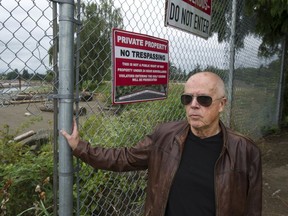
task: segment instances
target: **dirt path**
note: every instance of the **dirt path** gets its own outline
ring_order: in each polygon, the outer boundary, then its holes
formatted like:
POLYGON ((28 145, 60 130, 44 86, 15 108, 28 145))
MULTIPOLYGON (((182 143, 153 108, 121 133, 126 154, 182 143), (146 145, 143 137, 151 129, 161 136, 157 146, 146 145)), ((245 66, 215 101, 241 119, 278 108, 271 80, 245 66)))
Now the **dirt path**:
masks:
POLYGON ((280 134, 268 136, 260 140, 258 144, 262 151, 263 171, 263 216, 288 216, 288 129, 284 129, 280 134))
MULTIPOLYGON (((44 112, 40 110, 40 106, 44 106, 44 102, 40 102, 38 103, 28 103, 13 105, 5 106, 0 107, 0 130, 3 130, 3 125, 9 125, 10 134, 19 135, 32 130, 36 132, 40 130, 52 130, 54 125, 54 112, 44 112)), ((91 113, 95 113, 96 107, 91 107, 88 103, 84 103, 80 102, 79 106, 84 107, 88 110, 86 115, 91 115, 91 113)), ((80 117, 81 121, 85 120, 84 118, 80 117)))
POLYGON ((10 133, 18 135, 26 132, 30 130, 34 130, 37 131, 41 129, 53 129, 53 113, 49 112, 42 112, 39 108, 43 103, 31 103, 29 104, 21 104, 5 106, 0 108, 0 130, 2 130, 4 125, 9 125, 10 133))

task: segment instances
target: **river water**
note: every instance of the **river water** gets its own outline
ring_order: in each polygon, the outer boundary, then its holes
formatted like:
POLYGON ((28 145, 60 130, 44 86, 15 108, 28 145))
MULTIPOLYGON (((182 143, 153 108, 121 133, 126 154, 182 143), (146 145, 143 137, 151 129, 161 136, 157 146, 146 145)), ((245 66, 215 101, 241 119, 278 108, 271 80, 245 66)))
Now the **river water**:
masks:
POLYGON ((14 92, 18 92, 22 91, 18 88, 13 87, 9 88, 0 88, 0 94, 6 94, 14 92))
POLYGON ((0 88, 0 106, 1 108, 1 104, 5 104, 14 98, 20 93, 24 91, 24 90, 27 91, 27 89, 32 88, 28 86, 29 87, 22 86, 22 88, 21 89, 17 87, 5 88, 0 88))

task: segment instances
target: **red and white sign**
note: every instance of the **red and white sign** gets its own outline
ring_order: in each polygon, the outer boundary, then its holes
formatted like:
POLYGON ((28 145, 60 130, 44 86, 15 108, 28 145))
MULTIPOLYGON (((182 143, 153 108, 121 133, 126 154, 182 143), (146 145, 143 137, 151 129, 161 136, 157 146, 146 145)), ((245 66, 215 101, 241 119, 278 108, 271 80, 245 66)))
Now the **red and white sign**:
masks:
POLYGON ((212 4, 212 0, 166 0, 165 9, 166 14, 165 15, 165 26, 171 26, 207 39, 209 36, 211 26, 212 4))
POLYGON ((162 99, 167 97, 167 92, 169 64, 169 58, 168 41, 166 40, 146 35, 117 29, 113 29, 112 33, 113 45, 112 59, 113 63, 113 104, 126 103, 151 100, 162 99), (131 87, 129 92, 128 86, 131 87))

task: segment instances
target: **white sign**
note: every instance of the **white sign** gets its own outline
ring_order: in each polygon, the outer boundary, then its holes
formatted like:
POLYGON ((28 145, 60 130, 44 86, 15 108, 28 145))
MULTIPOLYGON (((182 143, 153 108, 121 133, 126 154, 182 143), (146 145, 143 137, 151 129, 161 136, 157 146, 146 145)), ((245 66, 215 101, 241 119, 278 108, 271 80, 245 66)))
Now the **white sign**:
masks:
POLYGON ((165 26, 171 26, 185 31, 196 35, 206 39, 209 37, 210 30, 211 26, 212 4, 212 0, 167 0, 165 6, 165 26))

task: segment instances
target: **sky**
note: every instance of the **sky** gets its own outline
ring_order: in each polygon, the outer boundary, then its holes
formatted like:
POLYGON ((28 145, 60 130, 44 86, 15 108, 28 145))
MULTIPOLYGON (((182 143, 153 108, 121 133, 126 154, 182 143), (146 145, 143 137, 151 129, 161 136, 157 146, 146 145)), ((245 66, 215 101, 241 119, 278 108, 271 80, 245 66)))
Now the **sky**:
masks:
MULTIPOLYGON (((165 17, 165 1, 156 1, 150 0, 142 1, 141 4, 131 0, 118 0, 119 3, 125 15, 124 20, 126 30, 150 35, 166 39, 169 41, 169 49, 170 61, 175 65, 183 70, 189 71, 194 69, 197 64, 205 66, 210 65, 214 65, 221 68, 225 67, 226 62, 223 57, 223 53, 228 44, 218 44, 216 35, 215 35, 207 40, 171 27, 164 27, 165 17)), ((116 2, 114 6, 118 6, 116 2)))
POLYGON ((50 2, 45 0, 34 0, 36 1, 28 0, 1 0, 0 7, 0 73, 13 71, 15 69, 21 71, 25 69, 30 73, 34 72, 37 73, 45 73, 50 66, 49 65, 47 51, 51 46, 52 32, 51 24, 52 16, 52 8, 49 6, 50 2))
MULTIPOLYGON (((0 73, 6 73, 16 69, 22 72, 25 68, 30 73, 44 73, 52 67, 49 63, 49 58, 47 52, 51 46, 52 40, 52 3, 48 0, 0 0, 0 73)), ((120 8, 124 19, 124 25, 126 30, 149 35, 169 40, 169 49, 170 61, 177 67, 187 71, 192 70, 198 65, 204 67, 212 65, 219 68, 229 68, 229 43, 224 43, 220 44, 217 40, 217 34, 206 40, 201 38, 174 28, 164 26, 165 0, 161 0, 157 1, 153 0, 138 1, 132 0, 114 0, 114 6, 120 8)), ((261 40, 253 38, 248 38, 245 42, 246 47, 243 52, 238 52, 236 57, 238 58, 237 64, 247 66, 256 67, 260 64, 257 55, 258 50, 261 40)))

